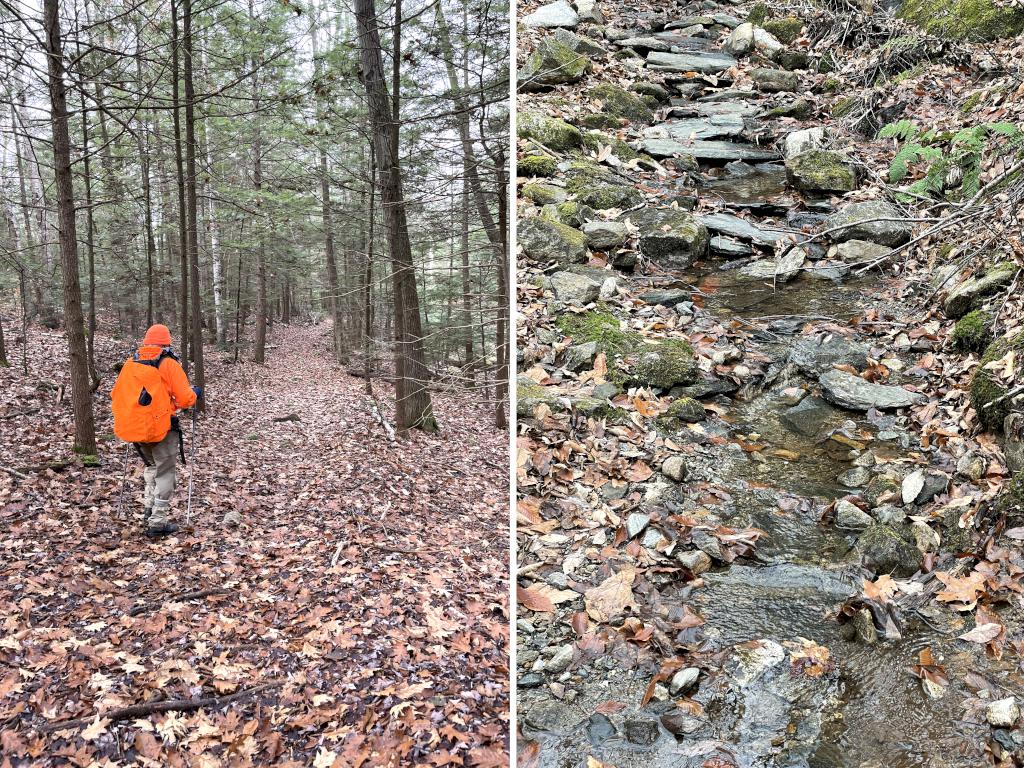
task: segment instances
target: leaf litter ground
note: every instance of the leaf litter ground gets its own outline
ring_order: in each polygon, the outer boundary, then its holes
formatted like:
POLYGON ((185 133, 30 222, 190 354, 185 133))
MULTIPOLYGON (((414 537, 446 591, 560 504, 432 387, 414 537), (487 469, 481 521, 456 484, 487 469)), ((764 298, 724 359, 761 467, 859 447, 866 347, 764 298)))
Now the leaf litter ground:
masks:
MULTIPOLYGON (((0 465, 28 478, 0 471, 0 742, 3 765, 233 765, 506 764, 508 758, 507 437, 491 426, 488 412, 465 403, 465 396, 437 395, 434 405, 445 432, 390 444, 371 418, 361 382, 326 364, 328 330, 277 326, 268 365, 209 363, 210 408, 200 422, 192 524, 173 537, 152 543, 141 535, 141 462, 131 454, 124 518, 116 517, 124 445, 112 437, 108 404, 113 365, 131 351, 125 343, 97 338, 98 369, 107 373, 96 397, 101 467, 89 468, 71 453, 71 408, 57 396, 67 374, 61 334, 31 331, 29 377, 16 365, 0 371, 0 465), (139 703, 233 697, 230 705, 146 714, 112 722, 104 714, 139 703), (242 513, 243 525, 230 529, 221 519, 231 509, 242 513)), ((179 465, 174 519, 183 525, 187 483, 179 465)))

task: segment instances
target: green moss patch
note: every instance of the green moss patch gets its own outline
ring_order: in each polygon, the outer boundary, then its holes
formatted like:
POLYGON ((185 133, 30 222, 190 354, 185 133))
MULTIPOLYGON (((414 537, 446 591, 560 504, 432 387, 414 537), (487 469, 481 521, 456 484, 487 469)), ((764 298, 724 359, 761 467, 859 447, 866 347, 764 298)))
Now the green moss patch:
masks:
POLYGON ((900 18, 915 24, 930 34, 956 40, 986 41, 1014 37, 1024 32, 1024 11, 1006 7, 1000 7, 992 0, 904 0, 898 12, 900 18))
POLYGON ((763 24, 763 28, 775 37, 781 42, 788 45, 800 37, 803 25, 803 21, 796 17, 791 16, 785 18, 768 20, 763 24))
POLYGON ((557 152, 564 152, 583 147, 583 135, 580 130, 562 120, 550 117, 534 112, 523 112, 518 116, 517 133, 518 137, 524 139, 532 139, 557 152))
POLYGON ((952 342, 955 348, 962 352, 982 352, 992 340, 991 328, 992 320, 991 316, 981 310, 976 310, 969 313, 955 323, 952 335, 952 342))
POLYGON ((557 169, 557 163, 555 159, 546 155, 540 154, 529 154, 517 160, 517 173, 522 176, 541 177, 548 177, 553 176, 557 169))
POLYGON ((637 122, 650 123, 654 117, 653 112, 638 96, 617 86, 609 84, 602 84, 590 89, 589 96, 602 102, 605 113, 637 122))
POLYGON ((1024 331, 1010 338, 1002 338, 995 341, 985 350, 971 385, 971 402, 980 422, 988 431, 1000 432, 1004 421, 1010 410, 1010 401, 1006 400, 991 406, 987 406, 1007 393, 1006 384, 983 367, 988 363, 1003 358, 1009 351, 1014 350, 1019 354, 1024 354, 1024 331))

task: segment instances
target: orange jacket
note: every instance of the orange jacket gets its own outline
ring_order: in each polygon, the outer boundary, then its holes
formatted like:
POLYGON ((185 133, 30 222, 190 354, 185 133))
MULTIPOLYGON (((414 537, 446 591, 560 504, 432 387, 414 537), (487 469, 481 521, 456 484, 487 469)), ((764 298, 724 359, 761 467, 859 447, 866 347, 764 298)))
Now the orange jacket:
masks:
MULTIPOLYGON (((173 404, 177 410, 189 408, 196 403, 197 398, 190 385, 188 378, 181 365, 177 360, 171 357, 165 357, 159 366, 159 373, 173 404)), ((160 356, 162 350, 161 346, 145 345, 139 348, 137 357, 141 360, 154 360, 160 356)))

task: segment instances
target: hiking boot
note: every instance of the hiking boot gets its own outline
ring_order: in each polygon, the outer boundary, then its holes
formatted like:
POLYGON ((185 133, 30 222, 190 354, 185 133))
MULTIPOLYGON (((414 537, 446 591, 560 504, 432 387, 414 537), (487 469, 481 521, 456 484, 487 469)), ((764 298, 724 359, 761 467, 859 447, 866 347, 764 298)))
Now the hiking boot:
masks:
POLYGON ((147 524, 152 514, 152 507, 145 507, 143 511, 143 525, 147 524))
POLYGON ((168 521, 147 527, 145 535, 150 538, 158 538, 176 533, 180 529, 177 525, 168 521))

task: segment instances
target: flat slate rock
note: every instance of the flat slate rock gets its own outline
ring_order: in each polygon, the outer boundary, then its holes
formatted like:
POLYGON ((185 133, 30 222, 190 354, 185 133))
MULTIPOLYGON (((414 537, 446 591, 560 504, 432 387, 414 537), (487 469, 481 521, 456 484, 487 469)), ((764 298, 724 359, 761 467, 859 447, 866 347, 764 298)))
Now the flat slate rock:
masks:
POLYGON ((665 122, 644 131, 644 136, 651 138, 666 138, 684 142, 693 139, 708 139, 739 136, 746 128, 743 118, 735 115, 720 115, 706 118, 687 119, 665 122))
POLYGON ((686 143, 672 139, 647 138, 641 141, 643 151, 655 157, 665 158, 675 155, 689 155, 698 160, 715 161, 724 161, 743 160, 751 162, 765 162, 779 160, 781 156, 776 152, 759 148, 752 145, 714 140, 696 140, 686 143))
POLYGON ((652 69, 673 72, 696 72, 704 74, 716 74, 737 65, 737 60, 730 55, 718 52, 698 53, 700 52, 678 53, 651 52, 647 58, 647 66, 652 69))
POLYGON ((709 245, 711 251, 719 255, 737 258, 751 255, 753 251, 750 245, 740 242, 718 235, 711 237, 709 245))
POLYGON ((731 88, 720 90, 698 97, 697 102, 728 102, 738 100, 756 100, 760 99, 764 96, 753 89, 736 89, 731 88))
POLYGON ((785 236, 785 232, 770 230, 764 230, 754 226, 744 219, 730 214, 722 213, 699 217, 701 222, 708 230, 766 246, 774 246, 776 242, 785 236))
POLYGON ((880 410, 895 410, 924 402, 926 398, 920 394, 911 392, 898 386, 876 384, 840 370, 832 370, 822 375, 819 380, 825 398, 838 406, 852 410, 867 411, 872 408, 880 410))
POLYGON ((521 23, 528 28, 572 28, 578 25, 579 21, 578 14, 566 0, 556 0, 558 1, 541 7, 533 13, 527 15, 521 19, 521 23))

